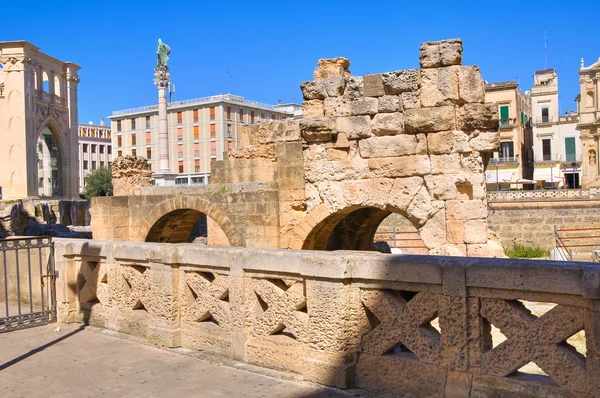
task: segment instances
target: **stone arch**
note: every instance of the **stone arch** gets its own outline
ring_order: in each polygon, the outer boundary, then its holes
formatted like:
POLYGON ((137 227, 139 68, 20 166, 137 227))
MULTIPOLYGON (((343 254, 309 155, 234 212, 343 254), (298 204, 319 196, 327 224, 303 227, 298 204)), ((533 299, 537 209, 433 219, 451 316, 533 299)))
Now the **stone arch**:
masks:
POLYGON ((17 144, 14 144, 10 147, 9 152, 9 162, 15 161, 22 157, 22 149, 21 145, 17 144))
POLYGON ((61 86, 60 76, 56 75, 54 77, 54 94, 59 97, 62 97, 61 86))
POLYGON ((19 116, 12 116, 8 121, 8 132, 12 134, 22 134, 24 133, 23 128, 23 124, 19 116))
POLYGON ((9 108, 22 103, 23 99, 20 91, 16 90, 11 90, 8 95, 7 98, 7 103, 9 108))
POLYGON ((42 74, 42 88, 41 88, 44 92, 49 93, 50 91, 50 83, 48 73, 45 71, 43 71, 42 74))
POLYGON ((134 234, 136 241, 147 241, 152 231, 154 240, 158 234, 156 230, 152 230, 155 226, 159 227, 174 222, 180 222, 184 223, 185 228, 189 228, 186 234, 182 232, 174 236, 174 240, 182 241, 181 238, 184 234, 186 239, 196 221, 203 215, 213 220, 216 225, 220 227, 228 240, 231 246, 244 246, 241 231, 237 230, 233 223, 223 210, 219 209, 218 206, 202 198, 184 196, 179 197, 168 198, 157 204, 151 210, 140 225, 136 234, 134 234), (189 222, 189 218, 195 219, 193 223, 189 222), (188 222, 185 221, 187 217, 188 222))
POLYGON ((68 180, 68 168, 64 166, 64 158, 66 151, 66 143, 60 129, 55 121, 48 116, 41 125, 36 134, 36 145, 35 149, 36 165, 34 169, 37 173, 35 186, 37 191, 40 196, 63 196, 65 193, 66 184, 68 180), (40 166, 40 160, 44 163, 44 159, 40 159, 40 146, 43 151, 45 147, 50 151, 50 144, 55 144, 56 152, 50 154, 51 159, 49 164, 46 164, 46 168, 40 166), (45 183, 40 185, 40 173, 49 175, 42 175, 45 183), (46 184, 51 184, 47 189, 42 187, 46 184))
POLYGON ((414 228, 414 233, 422 239, 416 227, 406 216, 405 212, 372 206, 352 205, 338 211, 331 211, 325 204, 321 204, 306 215, 304 219, 294 230, 295 239, 292 239, 288 248, 308 250, 359 250, 368 251, 372 250, 376 232, 383 221, 392 214, 397 214, 405 218, 414 228))

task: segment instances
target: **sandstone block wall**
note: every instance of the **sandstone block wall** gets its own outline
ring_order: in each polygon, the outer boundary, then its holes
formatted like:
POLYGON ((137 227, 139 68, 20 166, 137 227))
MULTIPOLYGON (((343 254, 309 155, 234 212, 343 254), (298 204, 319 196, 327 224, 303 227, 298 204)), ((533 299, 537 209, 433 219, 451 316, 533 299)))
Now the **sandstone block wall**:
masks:
POLYGON ((140 187, 151 186, 151 173, 146 158, 140 157, 133 157, 128 155, 124 157, 117 157, 112 164, 112 172, 113 196, 120 196, 139 195, 139 191, 140 187))
POLYGON ((541 396, 590 398, 600 395, 599 337, 600 323, 600 265, 590 263, 454 258, 431 256, 394 256, 375 253, 270 250, 148 243, 69 240, 58 239, 55 244, 59 317, 62 322, 82 322, 140 337, 161 345, 206 351, 241 361, 299 374, 306 380, 340 388, 358 387, 380 394, 426 397, 541 396), (546 313, 533 315, 526 306, 528 302, 551 302, 556 305, 546 313), (530 362, 535 362, 548 376, 514 373, 530 362), (494 340, 490 329, 493 324, 507 339, 501 344, 494 340), (571 335, 585 333, 582 347, 572 347, 571 335))

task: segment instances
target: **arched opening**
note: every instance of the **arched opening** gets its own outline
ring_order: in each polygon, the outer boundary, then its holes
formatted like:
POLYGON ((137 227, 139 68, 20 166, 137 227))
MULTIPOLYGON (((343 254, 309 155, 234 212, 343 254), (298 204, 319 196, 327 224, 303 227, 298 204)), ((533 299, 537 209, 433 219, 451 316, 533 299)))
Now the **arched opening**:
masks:
POLYGON ((213 245, 230 246, 229 241, 221 228, 209 217, 197 210, 191 209, 178 209, 170 212, 164 215, 152 226, 145 239, 146 242, 177 243, 191 243, 207 245, 213 245), (211 235, 209 238, 209 231, 211 235))
POLYGON ((586 107, 591 108, 592 108, 595 106, 594 101, 594 92, 591 90, 586 93, 586 107))
POLYGON ((54 94, 57 96, 61 97, 62 95, 61 91, 60 78, 57 76, 55 76, 54 79, 54 94))
POLYGON ((42 74, 42 87, 44 92, 49 93, 49 78, 47 72, 44 71, 42 74))
POLYGON ((409 253, 420 254, 427 254, 427 250, 414 225, 403 215, 386 210, 370 207, 353 207, 330 215, 314 227, 305 240, 302 249, 307 250, 351 250, 391 252, 394 245, 394 237, 396 242, 395 247, 406 253, 402 248, 411 249, 409 253))
POLYGON ((72 220, 70 215, 69 212, 64 212, 61 217, 61 223, 65 225, 72 225, 72 220))
POLYGON ((38 176, 38 195, 41 197, 62 196, 61 166, 61 151, 57 140, 51 130, 47 126, 43 128, 37 141, 36 149, 38 176))

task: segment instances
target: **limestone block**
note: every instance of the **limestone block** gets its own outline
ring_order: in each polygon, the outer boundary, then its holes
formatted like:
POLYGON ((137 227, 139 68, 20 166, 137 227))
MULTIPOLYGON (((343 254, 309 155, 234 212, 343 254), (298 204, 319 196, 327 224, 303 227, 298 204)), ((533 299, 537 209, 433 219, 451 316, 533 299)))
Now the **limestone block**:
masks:
POLYGON ((322 100, 310 100, 302 102, 302 106, 303 114, 303 118, 322 118, 324 115, 324 104, 322 100))
POLYGON ((487 243, 488 239, 487 226, 487 220, 470 220, 465 223, 464 232, 464 243, 470 244, 487 243))
POLYGON ((360 204, 365 206, 380 207, 378 208, 384 207, 389 198, 389 196, 394 184, 394 180, 386 178, 377 178, 379 179, 353 180, 343 182, 344 192, 344 197, 347 203, 352 204, 360 204))
POLYGON ((402 111, 401 102, 401 98, 398 96, 390 95, 386 95, 378 98, 378 113, 388 113, 402 111))
POLYGON ((428 255, 448 256, 467 257, 466 244, 450 244, 448 243, 430 250, 429 251, 428 255))
POLYGON ((483 173, 483 164, 481 156, 478 152, 467 153, 461 155, 461 166, 464 170, 469 171, 473 173, 483 173))
POLYGON ((472 150, 469 144, 469 135, 461 131, 457 131, 453 132, 453 136, 454 134, 453 141, 453 145, 452 152, 464 153, 468 153, 472 151, 472 150))
POLYGON ((372 121, 372 125, 373 133, 378 136, 389 135, 394 135, 403 133, 404 127, 403 114, 398 112, 393 113, 384 113, 375 115, 372 121))
POLYGON ((327 93, 325 85, 322 80, 317 80, 313 81, 309 81, 300 83, 301 92, 302 90, 304 100, 313 100, 317 99, 322 100, 327 97, 327 93))
POLYGON ((468 257, 477 257, 500 258, 507 258, 501 245, 501 244, 493 240, 488 240, 487 244, 467 244, 467 253, 468 257))
POLYGON ((338 58, 324 59, 320 59, 318 62, 318 67, 314 71, 314 79, 324 79, 337 76, 345 77, 350 76, 350 72, 348 69, 350 65, 350 61, 343 57, 336 57, 338 58))
POLYGON ((476 174, 467 175, 466 179, 466 183, 470 183, 472 191, 472 199, 483 199, 486 197, 485 182, 485 174, 481 173, 474 173, 476 174))
POLYGON ((435 213, 444 206, 444 201, 432 201, 426 187, 422 187, 414 197, 414 198, 407 209, 407 217, 415 226, 420 227, 435 213))
POLYGON ((464 239, 465 233, 465 222, 460 220, 446 220, 446 234, 448 243, 455 244, 464 244, 465 238, 464 239))
POLYGON ((319 143, 309 143, 307 147, 303 152, 303 159, 305 164, 320 161, 326 160, 327 157, 325 144, 319 143))
POLYGON ((351 76, 346 78, 346 87, 345 91, 344 96, 351 99, 355 99, 364 97, 364 91, 363 76, 351 76))
POLYGON ((480 103, 467 103, 457 111, 457 120, 458 128, 465 131, 469 131, 481 129, 484 130, 497 130, 499 125, 497 105, 492 103, 478 104, 480 103))
POLYGON ((318 189, 314 184, 310 183, 306 183, 305 187, 306 207, 307 205, 306 211, 309 212, 319 205, 323 202, 320 196, 318 189))
POLYGON ((448 174, 455 173, 461 169, 460 164, 460 155, 455 153, 456 154, 432 155, 430 156, 431 164, 431 174, 448 174))
POLYGON ((351 109, 352 115, 375 115, 378 111, 378 102, 377 98, 363 97, 365 98, 357 98, 351 102, 351 109))
POLYGON ((402 156, 413 155, 417 154, 417 138, 413 135, 399 134, 401 135, 389 136, 373 137, 359 141, 358 143, 361 157, 366 158, 380 158, 402 156))
POLYGON ((367 75, 363 76, 364 92, 365 97, 380 97, 386 94, 385 93, 382 76, 381 74, 377 74, 373 75, 367 75))
POLYGON ((368 178, 369 174, 369 169, 367 160, 359 159, 354 159, 347 161, 328 161, 316 162, 305 164, 305 179, 309 182, 314 182, 327 180, 332 181, 340 181, 346 179, 355 179, 368 178))
POLYGON ((348 159, 348 149, 328 148, 327 151, 327 160, 334 161, 344 161, 348 159))
POLYGON ((319 118, 315 119, 302 119, 300 122, 300 130, 303 139, 308 142, 317 142, 330 141, 334 135, 335 123, 335 119, 325 118, 319 118))
POLYGON ((353 140, 363 138, 367 138, 372 136, 371 129, 371 121, 369 116, 351 116, 347 117, 338 117, 335 121, 335 125, 337 132, 345 134, 348 140, 353 140))
POLYGON ((344 191, 343 182, 339 181, 321 181, 316 184, 320 194, 323 199, 325 205, 332 211, 336 211, 341 210, 349 206, 348 202, 346 200, 344 195, 344 191))
POLYGON ((420 106, 420 99, 419 92, 417 91, 412 91, 410 92, 404 92, 401 94, 402 106, 403 109, 410 109, 419 108, 420 106))
POLYGON ((324 102, 324 113, 326 117, 350 116, 352 113, 351 106, 351 102, 348 98, 344 97, 334 97, 332 98, 326 98, 324 102))
POLYGON ((427 248, 432 249, 441 246, 447 242, 446 237, 446 220, 444 209, 440 209, 430 218, 425 223, 419 230, 419 234, 427 248))
POLYGON ((459 93, 458 66, 452 66, 450 67, 426 69, 422 70, 420 75, 421 77, 420 98, 422 107, 430 107, 446 105, 451 105, 457 103, 459 98, 459 93))
POLYGON ((439 200, 449 200, 457 198, 457 193, 456 184, 461 178, 459 174, 444 174, 442 175, 433 175, 425 176, 425 182, 429 191, 433 196, 434 199, 439 200))
POLYGON ((455 134, 451 130, 446 132, 441 132, 429 134, 427 142, 429 154, 448 154, 453 152, 455 141, 455 134))
POLYGON ((487 207, 483 201, 479 200, 450 200, 445 202, 446 206, 446 214, 449 220, 461 220, 465 221, 470 220, 482 219, 482 220, 487 218, 487 207))
POLYGON ((471 137, 469 141, 469 145, 472 150, 483 152, 491 152, 498 151, 500 146, 500 134, 497 132, 482 132, 476 131, 471 137))
POLYGON ((392 207, 398 211, 405 212, 411 203, 414 197, 419 191, 423 185, 423 179, 420 177, 410 177, 406 178, 395 178, 392 190, 389 195, 387 205, 392 207))
POLYGON ((332 143, 327 145, 331 145, 332 147, 339 148, 348 148, 350 147, 350 143, 346 134, 345 133, 341 133, 338 131, 337 139, 332 143))
POLYGON ((420 47, 420 65, 422 69, 429 68, 434 68, 462 64, 462 56, 463 48, 461 39, 450 39, 448 40, 422 43, 420 47))
POLYGON ((344 93, 346 82, 344 77, 340 76, 334 76, 332 77, 326 78, 322 80, 326 92, 328 97, 335 97, 343 95, 344 93))
POLYGON ((458 69, 459 95, 460 101, 464 103, 485 103, 485 86, 478 66, 463 66, 458 69))
POLYGON ((453 106, 440 106, 442 107, 425 108, 405 109, 404 114, 404 128, 407 133, 425 133, 452 130, 455 130, 455 111, 453 106))
POLYGON ((428 145, 427 134, 417 134, 417 142, 418 140, 417 149, 417 154, 428 154, 428 145))
POLYGON ((420 176, 430 174, 431 170, 431 164, 428 156, 424 155, 413 155, 409 156, 386 158, 382 158, 368 159, 368 169, 369 167, 371 177, 401 177, 420 176))
POLYGON ((398 95, 406 92, 417 91, 419 86, 419 69, 410 69, 408 70, 401 70, 382 74, 384 89, 386 95, 398 95))

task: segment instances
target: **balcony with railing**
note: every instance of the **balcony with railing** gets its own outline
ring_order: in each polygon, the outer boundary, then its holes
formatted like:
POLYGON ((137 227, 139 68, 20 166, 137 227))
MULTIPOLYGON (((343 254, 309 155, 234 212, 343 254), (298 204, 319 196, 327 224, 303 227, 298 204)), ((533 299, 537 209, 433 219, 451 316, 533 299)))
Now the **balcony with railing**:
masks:
POLYGON ((534 158, 534 163, 539 164, 544 164, 542 163, 551 164, 566 164, 568 165, 574 163, 581 164, 582 160, 582 152, 577 154, 556 154, 552 155, 548 154, 540 155, 536 155, 534 158))
POLYGON ((536 118, 535 124, 537 125, 540 124, 547 124, 554 123, 555 121, 555 117, 553 116, 544 116, 536 118))
POLYGON ((44 102, 56 104, 63 106, 66 106, 67 103, 66 98, 63 98, 57 95, 51 94, 42 90, 36 90, 36 99, 44 102))
POLYGON ((515 126, 517 121, 517 119, 515 118, 502 118, 500 119, 499 120, 499 127, 502 128, 511 128, 515 126))
POLYGON ((518 157, 500 157, 498 158, 490 158, 489 163, 489 165, 500 165, 519 164, 520 162, 520 158, 518 157))

